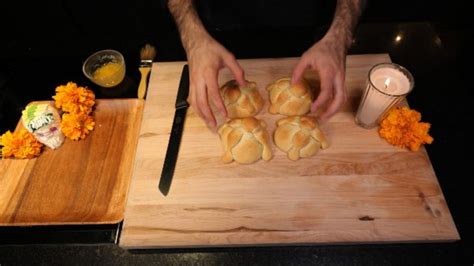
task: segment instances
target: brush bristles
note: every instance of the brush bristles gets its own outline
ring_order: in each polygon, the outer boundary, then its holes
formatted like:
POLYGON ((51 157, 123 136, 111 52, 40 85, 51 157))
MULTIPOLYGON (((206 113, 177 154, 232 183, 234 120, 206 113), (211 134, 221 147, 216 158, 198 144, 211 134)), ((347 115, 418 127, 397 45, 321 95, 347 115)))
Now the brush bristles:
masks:
POLYGON ((152 45, 148 44, 147 44, 141 49, 140 54, 140 59, 143 60, 149 60, 153 61, 156 55, 156 50, 152 45))

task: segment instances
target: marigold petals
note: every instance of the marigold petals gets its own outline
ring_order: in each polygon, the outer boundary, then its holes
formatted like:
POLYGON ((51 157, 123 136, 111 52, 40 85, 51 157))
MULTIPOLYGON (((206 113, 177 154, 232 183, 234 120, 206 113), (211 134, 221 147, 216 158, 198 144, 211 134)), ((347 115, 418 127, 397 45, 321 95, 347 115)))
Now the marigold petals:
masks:
POLYGON ((77 114, 73 113, 66 113, 62 115, 61 130, 65 136, 72 140, 78 140, 83 139, 94 129, 95 123, 93 117, 89 115, 82 113, 77 114))
POLYGON ((65 85, 61 85, 56 88, 56 95, 52 97, 55 101, 56 108, 61 108, 61 110, 66 113, 62 115, 61 129, 65 136, 72 140, 77 140, 84 139, 94 128, 95 123, 91 115, 95 101, 95 96, 92 91, 84 87, 77 86, 77 83, 69 82, 65 85))
POLYGON ((78 87, 76 83, 68 82, 67 85, 61 85, 56 88, 56 95, 52 97, 55 101, 55 106, 65 112, 78 113, 84 113, 88 114, 92 112, 92 109, 95 103, 95 97, 94 93, 90 90, 84 87, 78 87))
POLYGON ((391 110, 386 117, 386 118, 381 121, 379 130, 379 134, 382 138, 386 139, 388 143, 398 147, 407 148, 413 151, 419 150, 420 146, 424 144, 430 144, 433 142, 433 138, 428 134, 431 124, 423 122, 420 122, 421 118, 421 114, 415 110, 410 109, 404 106, 405 107, 398 107, 391 110))
POLYGON ((41 149, 43 145, 38 141, 36 139, 32 134, 22 128, 21 130, 13 133, 9 131, 5 132, 0 138, 0 146, 4 146, 1 149, 2 158, 9 158, 13 157, 18 159, 33 158, 37 156, 41 153, 41 149))

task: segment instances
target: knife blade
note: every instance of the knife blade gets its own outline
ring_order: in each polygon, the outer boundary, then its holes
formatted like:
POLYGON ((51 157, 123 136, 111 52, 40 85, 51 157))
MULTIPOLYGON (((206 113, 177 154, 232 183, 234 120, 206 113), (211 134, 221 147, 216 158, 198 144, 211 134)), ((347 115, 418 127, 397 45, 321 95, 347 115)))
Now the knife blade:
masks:
POLYGON ((178 156, 184 124, 188 106, 187 99, 189 92, 189 74, 188 65, 184 64, 182 72, 175 104, 175 113, 174 117, 168 145, 159 184, 159 189, 164 196, 167 196, 171 185, 178 156))

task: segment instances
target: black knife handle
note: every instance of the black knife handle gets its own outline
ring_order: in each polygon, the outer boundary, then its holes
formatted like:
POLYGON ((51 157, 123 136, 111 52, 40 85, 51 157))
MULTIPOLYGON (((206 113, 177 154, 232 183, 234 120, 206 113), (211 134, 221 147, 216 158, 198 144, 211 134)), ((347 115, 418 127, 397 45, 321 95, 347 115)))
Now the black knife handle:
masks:
POLYGON ((188 66, 186 63, 183 67, 182 71, 181 78, 178 89, 178 92, 175 105, 176 109, 184 108, 189 106, 187 100, 187 99, 189 92, 189 73, 188 66))

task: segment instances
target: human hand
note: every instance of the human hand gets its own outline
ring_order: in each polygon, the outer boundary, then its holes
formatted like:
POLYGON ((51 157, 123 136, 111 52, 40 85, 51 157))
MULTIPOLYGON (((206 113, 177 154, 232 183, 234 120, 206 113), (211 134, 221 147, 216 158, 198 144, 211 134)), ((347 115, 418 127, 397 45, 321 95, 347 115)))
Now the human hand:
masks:
POLYGON ((319 72, 320 82, 320 91, 319 95, 313 103, 310 111, 315 112, 324 104, 330 100, 331 102, 325 111, 320 114, 320 120, 324 122, 338 111, 346 99, 346 91, 344 86, 345 72, 345 62, 346 50, 345 45, 336 38, 329 34, 311 47, 303 54, 293 71, 292 80, 293 84, 299 81, 308 67, 314 71, 319 72))
POLYGON ((216 121, 208 101, 208 96, 223 116, 227 117, 227 112, 219 91, 218 81, 218 73, 222 68, 226 67, 230 69, 239 85, 243 86, 245 84, 244 73, 242 69, 232 54, 210 36, 206 36, 194 41, 192 46, 187 51, 188 62, 190 69, 190 87, 189 100, 192 107, 205 122, 211 127, 216 127, 216 121))

